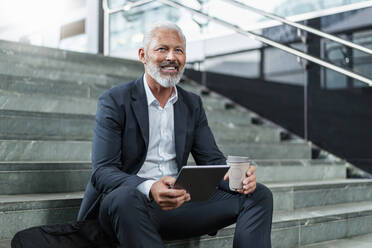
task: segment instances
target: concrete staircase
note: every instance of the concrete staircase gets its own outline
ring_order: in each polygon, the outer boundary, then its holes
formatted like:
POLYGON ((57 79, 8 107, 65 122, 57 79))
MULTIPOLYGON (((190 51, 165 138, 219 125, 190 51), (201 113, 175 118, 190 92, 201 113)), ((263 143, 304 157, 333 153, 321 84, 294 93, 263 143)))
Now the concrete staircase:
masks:
MULTIPOLYGON (((0 40, 0 241, 0 248, 10 248, 9 240, 16 232, 31 226, 71 221, 75 219, 90 172, 91 141, 97 96, 112 86, 138 77, 143 71, 142 65, 136 62, 113 58, 17 44, 0 40)), ((345 162, 324 157, 312 158, 312 149, 310 144, 290 134, 281 128, 240 107, 221 96, 207 91, 193 82, 185 81, 180 86, 201 95, 211 128, 220 147, 225 155, 248 155, 257 160, 258 167, 257 172, 258 181, 263 182, 270 187, 274 195, 274 216, 272 236, 273 247, 299 247, 325 241, 342 239, 372 232, 372 180, 354 179, 346 179, 345 162)), ((218 232, 217 236, 204 236, 186 240, 181 240, 167 243, 167 247, 213 247, 217 248, 232 247, 234 226, 230 226, 218 232)))

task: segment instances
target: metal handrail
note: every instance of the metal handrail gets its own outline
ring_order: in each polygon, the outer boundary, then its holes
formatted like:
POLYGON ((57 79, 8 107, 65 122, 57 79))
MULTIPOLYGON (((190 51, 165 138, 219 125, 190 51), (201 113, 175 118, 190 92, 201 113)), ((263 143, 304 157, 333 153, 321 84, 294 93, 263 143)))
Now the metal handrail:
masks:
POLYGON ((285 18, 265 11, 248 5, 239 1, 233 0, 221 0, 232 4, 233 4, 241 8, 244 8, 252 11, 256 13, 270 18, 280 22, 297 28, 317 35, 321 37, 325 38, 350 47, 372 55, 372 50, 368 48, 343 39, 333 35, 323 32, 319 30, 299 23, 293 22, 285 18))
POLYGON ((108 0, 103 0, 102 3, 102 7, 104 11, 104 41, 105 39, 104 46, 104 54, 108 56, 110 48, 109 40, 109 36, 110 36, 109 32, 109 28, 110 18, 109 19, 110 14, 111 14, 123 11, 127 11, 131 9, 132 8, 141 6, 154 1, 155 0, 141 0, 136 2, 132 2, 128 3, 121 7, 113 9, 110 9, 108 4, 108 0))
POLYGON ((236 32, 252 38, 259 41, 272 46, 280 49, 297 56, 307 60, 323 66, 327 68, 338 72, 363 82, 372 87, 372 80, 366 77, 335 65, 315 57, 293 48, 289 47, 277 42, 262 36, 249 31, 246 31, 238 26, 225 21, 216 17, 207 14, 200 11, 184 5, 178 2, 171 0, 157 0, 170 6, 176 7, 180 7, 186 10, 202 17, 206 18, 210 21, 213 21, 231 29, 232 29, 236 32))
MULTIPOLYGON (((181 8, 187 10, 187 11, 212 21, 229 28, 236 32, 254 39, 287 52, 291 54, 307 60, 335 71, 365 83, 372 87, 372 80, 366 77, 335 65, 315 57, 293 48, 287 46, 277 42, 265 37, 243 29, 237 25, 232 24, 228 22, 213 16, 211 16, 203 12, 190 7, 184 5, 178 2, 171 0, 146 0, 144 1, 138 1, 143 3, 141 4, 137 4, 137 6, 145 4, 153 1, 157 1, 170 6, 177 8, 181 8)), ((124 11, 123 7, 116 11, 124 11)), ((107 8, 107 0, 102 1, 106 3, 107 8)))
POLYGON ((127 11, 131 9, 132 8, 141 6, 154 1, 155 0, 142 0, 134 2, 130 2, 121 7, 116 8, 114 9, 110 9, 108 6, 108 0, 104 0, 102 3, 104 11, 106 12, 106 11, 110 14, 116 13, 122 11, 127 11))

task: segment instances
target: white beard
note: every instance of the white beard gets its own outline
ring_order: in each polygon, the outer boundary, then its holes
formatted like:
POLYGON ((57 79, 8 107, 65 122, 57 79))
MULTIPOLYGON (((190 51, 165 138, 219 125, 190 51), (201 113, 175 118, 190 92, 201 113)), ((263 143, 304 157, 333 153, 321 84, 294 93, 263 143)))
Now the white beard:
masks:
POLYGON ((147 69, 147 73, 158 83, 162 86, 166 88, 168 88, 177 85, 182 77, 182 76, 184 72, 185 66, 175 75, 162 75, 159 67, 153 63, 148 59, 146 59, 147 69))

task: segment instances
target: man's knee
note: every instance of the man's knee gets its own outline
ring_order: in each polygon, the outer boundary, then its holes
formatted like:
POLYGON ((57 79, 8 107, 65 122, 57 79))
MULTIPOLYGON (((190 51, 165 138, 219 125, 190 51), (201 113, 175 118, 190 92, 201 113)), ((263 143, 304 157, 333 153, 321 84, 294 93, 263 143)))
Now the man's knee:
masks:
POLYGON ((273 195, 270 189, 264 185, 260 183, 257 183, 256 189, 253 193, 253 194, 264 208, 270 211, 272 211, 273 207, 273 195))
POLYGON ((119 187, 106 195, 101 203, 101 211, 107 212, 108 215, 114 215, 119 213, 125 211, 126 215, 143 207, 145 203, 145 196, 135 188, 119 187))
POLYGON ((246 209, 250 209, 254 206, 259 207, 257 208, 267 213, 269 213, 273 211, 273 195, 270 189, 265 186, 265 185, 258 183, 257 184, 255 191, 247 196, 243 204, 243 208, 246 209))

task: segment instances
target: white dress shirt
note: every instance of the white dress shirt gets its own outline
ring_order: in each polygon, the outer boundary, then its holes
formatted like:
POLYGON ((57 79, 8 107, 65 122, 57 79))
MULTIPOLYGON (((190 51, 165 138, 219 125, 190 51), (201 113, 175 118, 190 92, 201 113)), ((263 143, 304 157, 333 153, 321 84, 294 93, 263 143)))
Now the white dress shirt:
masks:
POLYGON ((178 170, 176 160, 174 126, 174 109, 173 104, 178 100, 178 94, 175 86, 174 90, 163 109, 158 101, 154 96, 149 87, 144 74, 143 81, 147 98, 149 119, 149 140, 148 149, 145 161, 141 168, 137 174, 138 176, 149 179, 138 185, 136 188, 149 198, 149 193, 152 185, 159 179, 164 176, 171 176, 176 177, 178 170))

